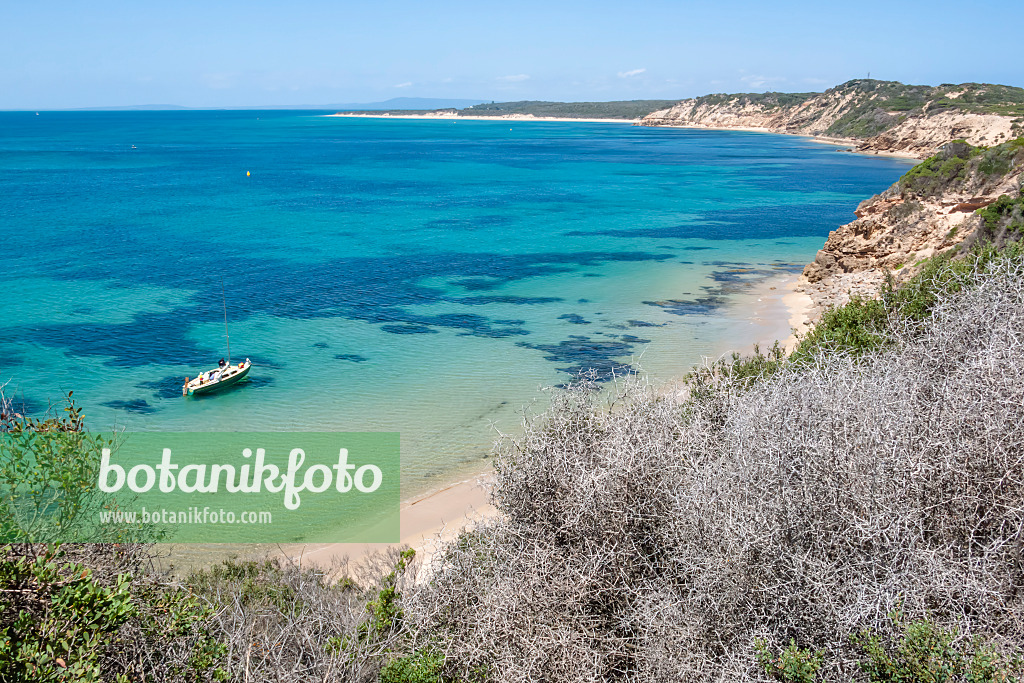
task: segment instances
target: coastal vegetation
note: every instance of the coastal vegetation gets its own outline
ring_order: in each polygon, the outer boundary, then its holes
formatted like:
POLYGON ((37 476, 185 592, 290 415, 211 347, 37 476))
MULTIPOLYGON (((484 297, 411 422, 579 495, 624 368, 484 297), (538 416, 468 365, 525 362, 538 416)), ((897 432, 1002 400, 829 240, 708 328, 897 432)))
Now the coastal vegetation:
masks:
POLYGON ((528 114, 539 117, 633 119, 642 117, 657 110, 672 106, 675 100, 630 100, 632 101, 577 102, 518 101, 475 105, 458 111, 461 115, 474 116, 501 116, 511 114, 528 114))
POLYGON ((819 93, 761 93, 713 94, 684 100, 665 110, 655 112, 642 120, 641 125, 689 125, 720 127, 756 127, 778 132, 836 137, 856 140, 858 151, 895 152, 923 157, 928 156, 953 137, 963 137, 973 144, 996 144, 1024 134, 1024 89, 1005 85, 970 83, 922 86, 870 79, 854 79, 819 93))
POLYGON ((912 168, 900 179, 899 186, 904 193, 911 193, 924 197, 937 195, 944 192, 963 190, 968 183, 975 186, 984 187, 994 179, 1000 179, 1024 164, 1024 138, 1018 138, 992 147, 973 146, 962 140, 955 140, 943 146, 939 153, 926 159, 912 168))
MULTIPOLYGON (((540 117, 567 118, 591 118, 631 120, 640 118, 660 109, 671 107, 678 100, 630 100, 628 101, 582 102, 522 101, 484 103, 461 109, 438 109, 428 113, 449 113, 462 116, 485 117, 499 117, 511 115, 526 115, 540 117)), ((427 113, 421 110, 383 110, 374 112, 358 112, 364 114, 421 115, 427 113)))
MULTIPOLYGON (((1024 89, 1011 86, 971 83, 931 86, 909 85, 898 82, 873 79, 854 79, 829 89, 825 93, 859 94, 868 95, 836 124, 835 132, 847 130, 851 123, 864 119, 876 110, 899 113, 925 109, 932 110, 957 109, 973 113, 1024 116, 1024 89)), ((817 92, 793 93, 766 92, 762 93, 712 94, 695 98, 698 104, 718 105, 733 102, 774 107, 789 107, 802 104, 822 94, 817 92)))

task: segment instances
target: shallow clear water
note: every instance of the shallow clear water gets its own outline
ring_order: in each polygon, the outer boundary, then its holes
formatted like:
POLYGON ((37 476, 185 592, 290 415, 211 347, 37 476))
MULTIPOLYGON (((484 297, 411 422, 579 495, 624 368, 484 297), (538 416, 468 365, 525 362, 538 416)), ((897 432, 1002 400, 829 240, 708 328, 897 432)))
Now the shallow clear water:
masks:
POLYGON ((324 117, 314 112, 140 112, 0 113, 0 221, 3 227, 0 314, 0 381, 32 412, 73 389, 93 428, 116 426, 147 430, 385 430, 402 432, 404 485, 411 493, 481 461, 494 437, 492 425, 513 430, 519 409, 582 367, 601 371, 637 363, 657 378, 677 375, 704 356, 747 343, 748 284, 810 261, 830 230, 850 220, 858 202, 885 188, 909 167, 905 161, 837 153, 836 148, 793 137, 749 133, 661 129, 597 123, 380 120, 324 117), (232 359, 253 358, 249 384, 210 398, 182 399, 181 382, 225 355, 221 283, 227 292, 232 359))

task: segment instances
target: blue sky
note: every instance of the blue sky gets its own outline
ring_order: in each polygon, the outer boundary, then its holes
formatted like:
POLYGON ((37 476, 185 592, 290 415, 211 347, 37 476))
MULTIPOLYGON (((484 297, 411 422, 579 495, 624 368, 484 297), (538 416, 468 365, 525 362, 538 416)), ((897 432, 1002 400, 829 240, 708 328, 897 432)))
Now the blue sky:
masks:
POLYGON ((1018 2, 827 2, 709 2, 508 0, 467 2, 384 0, 372 2, 227 0, 116 1, 6 0, 0 6, 0 108, 33 109, 164 103, 203 107, 381 101, 395 96, 550 100, 673 99, 715 92, 821 90, 851 78, 867 76, 923 84, 972 81, 1024 86, 1018 2))

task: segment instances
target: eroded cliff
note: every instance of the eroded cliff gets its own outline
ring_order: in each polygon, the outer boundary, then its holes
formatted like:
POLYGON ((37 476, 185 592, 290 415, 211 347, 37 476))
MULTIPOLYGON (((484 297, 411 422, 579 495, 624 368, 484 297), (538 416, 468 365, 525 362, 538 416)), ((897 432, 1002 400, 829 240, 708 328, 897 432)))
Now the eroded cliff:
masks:
POLYGON ((774 132, 839 138, 850 142, 858 151, 894 153, 923 158, 937 152, 939 147, 953 139, 963 139, 973 145, 997 145, 1024 133, 1024 89, 990 84, 972 84, 932 86, 909 86, 894 82, 858 78, 821 93, 782 93, 711 95, 682 101, 670 108, 653 112, 640 121, 640 125, 756 129, 774 132))
POLYGON ((962 244, 968 246, 980 241, 1004 242, 1024 234, 1024 199, 1021 189, 1024 166, 1024 137, 990 148, 981 148, 959 141, 943 145, 939 152, 913 168, 886 191, 862 202, 856 211, 857 219, 833 231, 813 262, 805 268, 799 287, 812 297, 817 310, 812 312, 812 318, 826 307, 845 302, 851 294, 873 295, 889 272, 899 280, 912 273, 916 265, 929 256, 962 244))

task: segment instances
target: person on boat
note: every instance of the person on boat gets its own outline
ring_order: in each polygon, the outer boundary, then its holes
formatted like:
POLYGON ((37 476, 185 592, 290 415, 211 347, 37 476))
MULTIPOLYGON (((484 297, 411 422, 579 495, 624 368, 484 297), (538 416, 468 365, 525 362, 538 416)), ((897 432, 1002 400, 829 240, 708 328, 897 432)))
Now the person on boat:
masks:
POLYGON ((221 358, 218 363, 219 364, 219 368, 223 370, 227 364, 224 358, 221 358))

